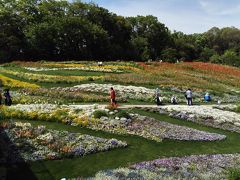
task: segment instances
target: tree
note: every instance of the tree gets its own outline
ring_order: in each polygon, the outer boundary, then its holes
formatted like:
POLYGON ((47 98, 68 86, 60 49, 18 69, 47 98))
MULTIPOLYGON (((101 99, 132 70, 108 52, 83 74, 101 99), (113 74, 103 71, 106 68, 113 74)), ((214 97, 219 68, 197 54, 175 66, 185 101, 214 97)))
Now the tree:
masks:
POLYGON ((173 63, 177 61, 177 50, 172 48, 169 48, 164 50, 163 49, 161 57, 164 61, 171 62, 173 63))
POLYGON ((133 45, 138 45, 134 47, 136 49, 140 48, 142 50, 134 50, 138 52, 139 52, 138 57, 142 57, 144 56, 140 53, 145 53, 144 57, 150 57, 151 59, 155 59, 160 58, 161 54, 161 51, 167 47, 170 43, 170 33, 168 29, 169 28, 166 28, 164 24, 160 23, 156 17, 152 16, 138 16, 136 17, 130 17, 127 19, 131 25, 132 31, 132 35, 131 40, 133 45), (137 42, 142 42, 140 43, 135 43, 137 42), (142 45, 142 47, 138 46, 142 45))

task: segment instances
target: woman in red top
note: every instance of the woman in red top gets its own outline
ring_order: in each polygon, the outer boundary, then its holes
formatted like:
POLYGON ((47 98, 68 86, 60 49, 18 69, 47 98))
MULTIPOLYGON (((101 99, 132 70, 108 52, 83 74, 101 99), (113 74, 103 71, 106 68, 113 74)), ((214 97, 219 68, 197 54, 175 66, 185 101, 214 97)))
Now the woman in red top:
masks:
POLYGON ((116 107, 116 93, 114 89, 113 88, 112 86, 110 89, 110 93, 111 105, 114 107, 116 107))

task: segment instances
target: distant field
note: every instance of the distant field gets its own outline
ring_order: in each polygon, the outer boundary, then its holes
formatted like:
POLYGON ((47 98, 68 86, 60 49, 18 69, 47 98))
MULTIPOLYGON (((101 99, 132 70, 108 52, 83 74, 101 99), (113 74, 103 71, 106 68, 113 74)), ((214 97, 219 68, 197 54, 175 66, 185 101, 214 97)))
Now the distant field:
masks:
MULTIPOLYGON (((41 62, 14 62, 9 64, 5 64, 1 65, 0 74, 3 80, 5 77, 42 86, 69 86, 84 82, 90 82, 94 81, 99 83, 106 82, 124 84, 139 85, 147 87, 154 87, 158 86, 163 87, 171 87, 183 89, 190 88, 197 91, 206 91, 208 90, 218 92, 223 92, 227 93, 231 92, 235 93, 240 91, 240 69, 228 66, 197 62, 189 63, 169 64, 171 63, 139 63, 109 62, 101 66, 97 66, 97 63, 79 62, 63 63, 41 62)), ((4 83, 4 79, 3 82, 7 87, 10 84, 4 83)))

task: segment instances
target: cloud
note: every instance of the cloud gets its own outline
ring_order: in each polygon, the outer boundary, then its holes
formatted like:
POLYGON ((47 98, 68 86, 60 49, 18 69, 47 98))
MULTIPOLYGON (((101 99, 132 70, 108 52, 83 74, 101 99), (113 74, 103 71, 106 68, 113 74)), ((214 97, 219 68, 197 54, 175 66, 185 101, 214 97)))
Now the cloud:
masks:
POLYGON ((240 2, 238 1, 233 0, 229 1, 223 0, 200 0, 199 2, 203 10, 207 13, 211 15, 231 15, 240 14, 240 2))

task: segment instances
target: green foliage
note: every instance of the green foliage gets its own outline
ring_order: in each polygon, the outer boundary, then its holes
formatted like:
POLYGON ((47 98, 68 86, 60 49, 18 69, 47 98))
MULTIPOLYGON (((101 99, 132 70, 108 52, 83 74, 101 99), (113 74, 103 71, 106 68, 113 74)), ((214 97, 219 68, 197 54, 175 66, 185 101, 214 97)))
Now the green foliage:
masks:
POLYGON ((174 62, 177 60, 197 60, 228 64, 229 65, 240 66, 240 60, 239 56, 240 48, 240 30, 234 27, 229 27, 220 29, 215 27, 205 33, 187 35, 181 32, 175 32, 171 33, 168 28, 155 17, 153 16, 122 17, 112 13, 107 10, 92 3, 84 3, 80 1, 76 1, 70 2, 65 0, 61 1, 53 0, 49 1, 41 0, 3 0, 0 4, 0 47, 0 59, 5 62, 18 59, 31 60, 31 59, 38 60, 44 59, 53 60, 67 60, 71 59, 82 60, 94 60, 98 59, 107 60, 115 60, 119 59, 126 60, 132 59, 145 61, 150 59, 155 60, 163 59, 169 62, 174 62))
POLYGON ((117 114, 116 112, 116 117, 122 118, 122 117, 126 118, 130 118, 130 117, 129 113, 124 110, 119 110, 117 114))
POLYGON ((161 58, 165 61, 175 63, 177 59, 176 56, 177 58, 177 50, 172 48, 169 48, 162 51, 162 53, 161 58))
POLYGON ((228 180, 240 180, 240 169, 234 168, 233 169, 229 169, 228 172, 228 180))
POLYGON ((240 113, 240 103, 235 110, 236 112, 240 113))
POLYGON ((108 117, 108 115, 106 111, 102 110, 98 110, 94 111, 93 115, 95 118, 108 117))
POLYGON ((240 66, 240 56, 238 56, 236 52, 233 50, 226 50, 223 55, 219 55, 217 54, 213 55, 210 59, 211 62, 215 63, 219 63, 229 65, 240 66))

